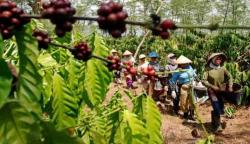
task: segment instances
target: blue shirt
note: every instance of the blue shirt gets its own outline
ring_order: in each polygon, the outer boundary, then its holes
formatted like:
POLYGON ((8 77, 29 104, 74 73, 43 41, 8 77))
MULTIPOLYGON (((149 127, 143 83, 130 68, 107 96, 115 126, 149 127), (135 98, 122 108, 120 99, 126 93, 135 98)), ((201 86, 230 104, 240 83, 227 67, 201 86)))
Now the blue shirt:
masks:
POLYGON ((158 62, 149 62, 149 66, 150 64, 154 69, 156 72, 159 72, 160 68, 160 66, 158 62))
POLYGON ((170 83, 175 84, 178 82, 178 84, 186 84, 191 82, 195 76, 196 75, 194 69, 189 65, 182 70, 187 70, 184 72, 178 72, 174 73, 171 79, 170 78, 170 83))

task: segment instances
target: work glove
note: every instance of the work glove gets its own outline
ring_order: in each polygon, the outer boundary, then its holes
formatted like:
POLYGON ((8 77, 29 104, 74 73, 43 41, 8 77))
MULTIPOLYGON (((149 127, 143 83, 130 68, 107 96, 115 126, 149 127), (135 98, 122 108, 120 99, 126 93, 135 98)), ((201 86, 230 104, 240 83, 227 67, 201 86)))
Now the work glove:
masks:
POLYGON ((229 92, 233 92, 233 90, 232 86, 229 86, 229 92))
POLYGON ((173 91, 171 93, 172 98, 175 99, 176 97, 176 93, 177 92, 173 91))

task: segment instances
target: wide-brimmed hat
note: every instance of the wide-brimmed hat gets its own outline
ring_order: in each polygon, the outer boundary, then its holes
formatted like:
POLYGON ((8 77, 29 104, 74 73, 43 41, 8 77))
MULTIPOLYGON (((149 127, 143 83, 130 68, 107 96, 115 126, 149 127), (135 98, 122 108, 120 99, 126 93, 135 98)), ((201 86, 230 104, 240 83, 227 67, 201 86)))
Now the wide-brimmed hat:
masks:
POLYGON ((176 56, 174 55, 176 54, 171 53, 170 52, 167 56, 168 60, 169 59, 176 56))
POLYGON ((148 57, 153 58, 158 58, 159 56, 156 52, 152 51, 154 52, 150 52, 148 56, 148 57))
POLYGON ((186 57, 182 55, 176 60, 176 64, 187 64, 192 63, 192 61, 186 57))
POLYGON ((225 54, 223 53, 214 53, 212 54, 208 57, 207 62, 209 64, 213 58, 218 57, 216 56, 220 56, 222 59, 222 65, 226 60, 227 58, 225 54))
POLYGON ((140 54, 139 57, 139 59, 145 58, 147 56, 143 54, 140 54))
POLYGON ((112 48, 111 53, 117 53, 117 52, 114 48, 113 50, 112 48))
POLYGON ((132 55, 132 53, 130 51, 126 50, 123 54, 123 56, 132 55))

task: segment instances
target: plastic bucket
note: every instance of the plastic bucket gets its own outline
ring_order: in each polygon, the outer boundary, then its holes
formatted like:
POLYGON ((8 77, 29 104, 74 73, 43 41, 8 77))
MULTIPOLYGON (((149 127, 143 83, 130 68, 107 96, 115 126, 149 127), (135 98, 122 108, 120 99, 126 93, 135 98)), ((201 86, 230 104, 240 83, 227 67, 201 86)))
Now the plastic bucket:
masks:
POLYGON ((240 100, 243 94, 241 85, 236 83, 234 83, 233 86, 233 92, 225 92, 225 96, 224 96, 227 101, 233 104, 239 105, 240 104, 240 100))

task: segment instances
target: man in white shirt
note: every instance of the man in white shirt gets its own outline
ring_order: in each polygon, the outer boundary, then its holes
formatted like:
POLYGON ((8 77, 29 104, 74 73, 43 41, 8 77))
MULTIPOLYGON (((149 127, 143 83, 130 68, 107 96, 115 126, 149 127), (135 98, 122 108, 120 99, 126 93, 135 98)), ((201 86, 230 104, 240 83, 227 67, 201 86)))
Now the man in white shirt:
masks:
POLYGON ((139 56, 139 60, 138 71, 141 72, 142 70, 143 69, 148 67, 149 62, 146 61, 146 55, 142 54, 140 55, 139 56))

